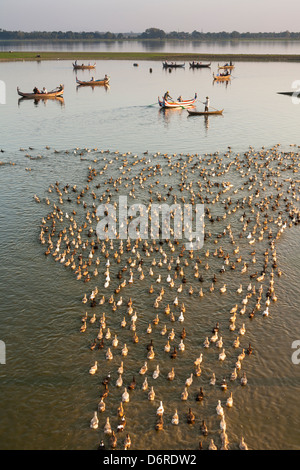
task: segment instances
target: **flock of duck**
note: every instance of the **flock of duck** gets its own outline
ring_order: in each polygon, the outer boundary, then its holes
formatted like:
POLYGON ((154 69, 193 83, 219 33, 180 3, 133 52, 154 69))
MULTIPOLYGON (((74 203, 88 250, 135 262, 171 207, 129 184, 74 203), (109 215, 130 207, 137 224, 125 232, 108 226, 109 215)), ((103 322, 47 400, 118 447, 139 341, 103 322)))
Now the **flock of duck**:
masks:
POLYGON ((47 256, 71 271, 82 284, 84 293, 79 300, 82 310, 77 332, 85 337, 92 354, 86 373, 97 378, 95 386, 100 387, 100 396, 88 424, 92 430, 97 430, 98 448, 115 449, 138 448, 148 440, 153 448, 159 448, 165 434, 174 448, 185 447, 211 450, 248 449, 245 427, 240 422, 240 435, 230 432, 231 409, 235 407, 235 395, 241 397, 239 390, 251 388, 251 357, 256 350, 246 333, 255 331, 255 323, 271 316, 276 300, 276 280, 282 273, 277 263, 277 244, 285 230, 300 222, 299 204, 298 155, 295 151, 283 152, 278 144, 272 148, 256 150, 251 147, 243 154, 228 152, 200 155, 136 154, 99 151, 92 153, 86 182, 83 187, 58 182, 50 185, 46 197, 33 196, 37 202, 45 202, 49 210, 41 222, 39 239, 47 256), (168 239, 123 239, 99 239, 96 230, 99 219, 97 209, 100 204, 111 204, 117 207, 119 195, 126 195, 131 203, 143 202, 149 210, 154 203, 204 205, 204 247, 200 250, 186 250, 183 239, 168 239))

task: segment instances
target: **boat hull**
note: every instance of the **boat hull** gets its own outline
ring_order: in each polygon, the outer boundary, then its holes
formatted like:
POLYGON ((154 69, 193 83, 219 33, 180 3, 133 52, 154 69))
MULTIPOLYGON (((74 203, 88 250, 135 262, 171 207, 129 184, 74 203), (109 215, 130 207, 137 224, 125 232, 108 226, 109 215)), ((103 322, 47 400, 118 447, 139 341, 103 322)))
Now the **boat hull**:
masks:
POLYGON ((76 83, 81 86, 93 86, 91 87, 98 86, 108 86, 109 83, 109 79, 105 79, 90 81, 81 81, 77 79, 76 78, 76 83))
POLYGON ((229 66, 231 65, 225 65, 223 66, 218 66, 218 69, 221 70, 233 70, 235 66, 233 65, 229 66))
POLYGON ((176 101, 167 101, 163 97, 161 101, 158 97, 158 103, 161 108, 175 109, 182 108, 186 108, 194 105, 196 101, 197 97, 197 95, 195 92, 195 96, 194 98, 190 100, 176 101))
POLYGON ((222 110, 210 111, 206 111, 200 112, 202 111, 197 111, 187 110, 190 116, 202 115, 206 116, 213 115, 222 115, 223 113, 223 108, 222 110))
POLYGON ((163 62, 163 67, 166 68, 183 68, 185 67, 185 63, 180 64, 176 63, 171 63, 163 62))
POLYGON ((93 65, 75 65, 73 62, 73 66, 74 70, 83 70, 87 69, 88 70, 95 69, 96 67, 96 63, 93 65))
POLYGON ((214 81, 230 81, 231 79, 231 75, 224 76, 218 75, 214 75, 213 77, 214 81))
POLYGON ((194 62, 196 63, 192 63, 188 64, 190 65, 190 68, 210 68, 211 64, 212 63, 206 64, 205 64, 194 62))
POLYGON ((48 93, 25 93, 20 91, 18 87, 17 90, 18 95, 24 98, 31 99, 49 99, 53 98, 62 97, 62 96, 64 92, 64 88, 60 89, 62 90, 52 91, 48 93))

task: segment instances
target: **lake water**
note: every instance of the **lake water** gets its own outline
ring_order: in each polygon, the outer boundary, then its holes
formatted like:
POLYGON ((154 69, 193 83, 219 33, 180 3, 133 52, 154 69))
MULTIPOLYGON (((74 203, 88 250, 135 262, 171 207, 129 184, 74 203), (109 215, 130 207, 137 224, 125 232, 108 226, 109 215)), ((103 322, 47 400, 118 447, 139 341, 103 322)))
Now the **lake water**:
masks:
MULTIPOLYGON (((230 374, 235 356, 230 344, 236 336, 228 332, 229 310, 245 296, 237 298, 236 289, 242 281, 245 292, 250 277, 241 280, 238 272, 225 274, 228 291, 223 297, 219 292, 209 293, 210 279, 214 271, 219 279, 220 260, 210 259, 211 268, 203 287, 205 295, 200 301, 197 294, 190 296, 187 291, 193 277, 192 261, 186 269, 189 281, 179 299, 186 304, 185 323, 174 325, 178 346, 182 325, 187 329, 186 351, 176 359, 176 380, 170 384, 164 377, 174 362, 162 351, 166 340, 159 333, 165 321, 169 331, 172 325, 161 309, 152 308, 155 297, 147 292, 151 283, 135 282, 123 295, 124 305, 114 313, 107 301, 115 289, 104 290, 105 259, 102 255, 99 271, 102 275, 87 284, 76 280, 74 273, 45 255, 45 248, 39 240, 41 222, 59 202, 54 186, 77 185, 78 193, 68 192, 72 199, 69 204, 64 193, 64 211, 82 214, 75 198, 86 185, 89 168, 94 167, 99 171, 108 166, 103 176, 98 176, 98 196, 106 190, 105 179, 118 178, 123 159, 128 159, 129 177, 135 177, 154 163, 161 165, 163 172, 145 183, 147 191, 136 186, 137 200, 148 201, 149 182, 160 179, 160 191, 164 195, 164 183, 172 185, 180 196, 181 173, 176 172, 176 165, 187 165, 187 179, 197 184, 194 163, 208 167, 213 182, 217 164, 209 162, 211 152, 222 156, 221 165, 240 158, 243 166, 250 145, 257 151, 279 144, 282 151, 295 152, 299 143, 299 106, 288 96, 278 95, 277 91, 291 91, 293 82, 300 79, 297 64, 237 63, 230 84, 212 82, 212 71, 217 72, 217 63, 212 63, 211 69, 193 70, 188 68, 166 71, 159 62, 140 62, 136 68, 131 61, 97 61, 96 72, 78 71, 77 78, 101 78, 107 73, 110 77, 110 88, 77 88, 71 61, 0 63, 0 78, 6 85, 6 105, 0 105, 1 127, 0 141, 1 155, 0 177, 1 181, 0 249, 1 339, 6 345, 6 365, 0 364, 2 433, 0 443, 1 449, 95 449, 102 438, 105 420, 108 415, 114 428, 117 422, 117 411, 123 390, 115 387, 116 370, 122 359, 119 345, 112 364, 105 360, 104 351, 90 351, 89 346, 99 331, 99 321, 82 335, 79 331, 84 313, 100 315, 105 311, 112 333, 117 333, 122 346, 126 341, 131 353, 124 359, 124 381, 128 385, 134 374, 139 385, 124 408, 133 449, 197 449, 200 438, 206 448, 211 437, 220 448, 219 425, 215 410, 218 401, 227 398, 219 388, 211 389, 208 383, 213 370, 218 380, 230 374), (218 364, 216 350, 211 347, 205 355, 202 377, 194 379, 188 402, 181 402, 180 396, 194 360, 203 349, 201 345, 216 321, 220 322, 228 358, 222 365, 218 364), (198 93, 197 109, 203 109, 202 101, 209 95, 212 107, 225 110, 223 116, 189 117, 185 109, 162 112, 156 101, 167 89, 173 97, 191 98, 198 93), (157 356, 154 364, 161 363, 161 376, 156 382, 152 379, 153 365, 148 376, 156 391, 156 401, 149 402, 140 387, 142 382, 138 372, 145 360, 145 346, 153 336, 157 356), (52 100, 36 104, 33 100, 18 101, 17 88, 29 93, 35 86, 53 88, 61 83, 65 85, 64 103, 52 100), (89 425, 103 389, 102 380, 111 371, 112 377, 106 412, 99 416, 99 431, 90 430, 89 425), (126 313, 129 297, 133 298, 138 317, 136 329, 141 341, 133 346, 130 328, 120 329, 120 321, 126 313), (104 306, 93 308, 80 301, 97 286, 106 299, 104 306), (154 427, 156 420, 155 411, 161 399, 165 407, 165 430, 158 434, 154 427), (151 337, 144 332, 157 312, 163 318, 151 337), (201 419, 206 419, 210 431, 209 438, 203 438, 199 432, 201 419), (189 405, 196 415, 197 423, 192 427, 185 422, 189 405), (202 384, 207 397, 201 404, 196 403, 194 396, 202 384), (177 428, 168 424, 177 407, 181 423, 177 428), (96 359, 100 362, 98 371, 93 377, 87 372, 96 359), (171 172, 167 157, 174 153, 171 172), (37 204, 33 198, 36 193, 43 203, 37 204), (138 159, 144 159, 138 165, 130 165, 138 159), (188 155, 198 154, 189 162, 188 155)), ((251 449, 299 449, 299 400, 300 366, 292 363, 292 342, 299 339, 299 230, 293 225, 276 243, 278 263, 284 275, 274 281, 278 301, 272 304, 270 318, 264 319, 259 312, 256 318, 238 317, 238 327, 245 320, 247 331, 242 347, 254 346, 254 354, 245 360, 242 370, 247 372, 249 384, 244 388, 237 383, 233 385, 234 407, 225 412, 231 448, 237 448, 242 434, 251 449)), ((231 170, 219 178, 239 187, 252 176, 231 170)), ((296 177, 289 167, 280 177, 286 196, 291 197, 286 179, 296 177)), ((119 269, 110 250, 111 270, 114 289, 118 284, 116 277, 119 269)), ((237 237, 242 226, 239 219, 243 212, 241 208, 231 223, 237 237)), ((258 271, 261 265, 268 240, 257 246, 258 271)), ((171 303, 177 294, 164 284, 167 293, 162 304, 171 303)), ((212 232, 215 236, 226 228, 228 221, 220 222, 212 232)), ((247 240, 240 242, 241 253, 248 252, 247 240)), ((209 239, 203 247, 213 252, 215 247, 209 239)), ((160 272, 167 278, 167 270, 165 265, 161 271, 155 268, 155 277, 160 272)), ((222 214, 223 207, 216 203, 213 212, 222 214)), ((86 201, 92 208, 93 199, 87 191, 86 201)), ((147 260, 145 274, 152 267, 147 260)), ((296 196, 291 201, 299 208, 296 196)), ((202 251, 200 255, 204 265, 206 260, 202 251)), ((265 164, 266 155, 261 157, 261 164, 265 164)), ((231 192, 221 196, 220 201, 228 196, 231 192)), ((220 278, 217 287, 224 285, 220 278)))

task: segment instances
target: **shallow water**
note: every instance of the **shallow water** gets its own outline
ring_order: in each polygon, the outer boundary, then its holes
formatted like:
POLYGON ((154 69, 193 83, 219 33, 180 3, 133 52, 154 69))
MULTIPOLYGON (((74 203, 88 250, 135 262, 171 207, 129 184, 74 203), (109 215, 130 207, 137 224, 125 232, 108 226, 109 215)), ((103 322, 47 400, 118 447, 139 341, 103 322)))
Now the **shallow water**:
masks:
MULTIPOLYGON (((289 90, 298 73, 296 65, 281 65, 274 77, 274 64, 238 64, 230 86, 213 85, 210 71, 178 70, 169 74, 157 63, 140 63, 137 69, 129 62, 97 62, 97 77, 107 72, 111 77, 111 89, 76 89, 75 76, 68 62, 1 64, 1 77, 7 84, 7 104, 1 107, 1 160, 8 163, 0 166, 1 185, 0 246, 1 338, 6 344, 7 356, 6 365, 0 365, 2 403, 0 412, 2 425, 1 449, 94 449, 102 437, 105 418, 110 414, 113 427, 117 422, 117 409, 122 391, 115 388, 116 368, 121 362, 120 345, 111 364, 104 360, 104 351, 90 351, 89 346, 98 331, 98 325, 89 325, 86 334, 79 333, 83 312, 102 314, 102 308, 83 306, 80 300, 96 286, 95 281, 85 284, 76 280, 73 273, 44 255, 45 248, 38 243, 41 220, 51 209, 56 196, 47 192, 50 184, 85 186, 89 166, 99 169, 112 159, 106 177, 117 177, 122 152, 133 151, 127 158, 131 162, 148 150, 148 158, 162 165, 166 179, 167 161, 162 154, 185 153, 172 160, 183 163, 187 153, 226 152, 228 144, 232 146, 233 153, 223 157, 226 164, 238 152, 245 153, 250 144, 257 149, 280 142, 285 150, 295 150, 288 145, 298 143, 298 105, 293 105, 289 97, 277 95, 276 91, 289 90), (225 108, 224 117, 210 119, 207 125, 202 118, 188 118, 185 110, 162 114, 154 103, 166 88, 173 94, 210 96, 212 105, 216 103, 225 108), (16 86, 27 92, 35 83, 54 87, 62 81, 65 85, 65 106, 49 101, 35 106, 31 100, 17 104, 16 86), (99 401, 104 376, 111 371, 113 375, 106 411, 100 418, 99 431, 89 429, 89 422, 99 401), (94 377, 87 374, 97 357, 102 366, 94 377), (42 199, 41 205, 34 202, 34 193, 42 199), (44 205, 45 197, 50 197, 51 206, 44 205), (100 149, 111 149, 111 154, 101 153, 100 149), (153 152, 162 152, 153 159, 153 152)), ((214 369, 218 380, 231 372, 235 351, 230 347, 232 338, 227 330, 229 310, 235 303, 239 277, 237 272, 225 274, 228 290, 224 295, 208 292, 212 272, 218 272, 220 261, 215 258, 203 287, 206 295, 202 298, 187 293, 189 281, 181 297, 187 308, 184 324, 175 323, 176 334, 184 326, 189 334, 185 340, 186 350, 175 360, 176 378, 171 384, 164 378, 174 362, 162 351, 166 339, 159 334, 164 323, 163 310, 153 308, 154 297, 148 293, 149 282, 136 282, 123 293, 124 302, 131 296, 138 315, 137 332, 141 340, 136 346, 131 343, 132 332, 127 329, 120 331, 120 321, 126 313, 126 303, 114 313, 106 302, 105 309, 111 330, 118 333, 121 344, 127 342, 130 353, 125 359, 124 381, 128 384, 135 373, 138 385, 126 407, 127 429, 131 436, 133 449, 197 449, 201 436, 199 430, 201 419, 206 419, 211 435, 220 446, 218 420, 215 411, 217 400, 225 397, 218 387, 211 389, 207 383, 214 369), (206 350, 202 376, 194 379, 188 402, 180 402, 180 393, 204 341, 216 321, 220 321, 229 358, 222 364, 217 361, 217 349, 206 350), (148 375, 158 392, 156 402, 149 402, 140 387, 142 379, 137 373, 145 358, 145 345, 151 340, 144 330, 157 312, 163 317, 153 334, 157 355, 149 369, 151 373, 157 363, 161 364, 161 375, 156 382, 148 375), (158 434, 154 428, 160 395, 165 407, 165 430, 158 434), (185 422, 189 403, 196 416, 196 424, 191 427, 185 422), (196 403, 194 397, 201 384, 207 396, 203 403, 196 403), (169 423, 176 405, 181 424, 176 428, 169 423)), ((284 232, 277 245, 277 260, 283 275, 275 280, 275 290, 279 300, 273 304, 269 318, 255 317, 252 321, 245 315, 247 332, 244 342, 246 348, 251 341, 255 354, 245 358, 242 370, 246 370, 249 383, 244 389, 237 382, 233 385, 234 407, 225 411, 231 448, 237 448, 241 434, 252 449, 299 449, 299 405, 297 396, 300 378, 300 366, 291 362, 291 343, 299 338, 298 300, 299 296, 299 229, 295 226, 284 232)), ((164 305, 176 296, 165 284, 164 305)), ((243 176, 232 174, 233 183, 240 187, 244 180, 243 176)), ((220 233, 228 225, 226 221, 218 224, 213 233, 220 233)), ((138 173, 143 164, 131 167, 130 177, 138 173)), ((192 279, 193 269, 191 263, 186 269, 188 280, 192 279)), ((103 275, 96 280, 103 291, 103 275)), ((147 200, 146 193, 139 191, 138 197, 147 200)), ((77 207, 74 201, 65 209, 70 210, 77 207)), ((173 172, 172 185, 180 177, 173 172)), ((191 180, 197 181, 197 176, 187 172, 191 180)), ((234 218, 233 227, 238 228, 241 224, 234 218)), ((165 266, 160 270, 166 278, 167 271, 165 266)), ((249 281, 249 274, 243 283, 245 288, 249 281)), ((118 268, 114 265, 111 272, 116 274, 118 268)), ((216 204, 214 212, 223 210, 216 204)), ((167 328, 173 324, 166 318, 167 328)), ((82 72, 82 76, 90 76, 89 72, 82 72)))

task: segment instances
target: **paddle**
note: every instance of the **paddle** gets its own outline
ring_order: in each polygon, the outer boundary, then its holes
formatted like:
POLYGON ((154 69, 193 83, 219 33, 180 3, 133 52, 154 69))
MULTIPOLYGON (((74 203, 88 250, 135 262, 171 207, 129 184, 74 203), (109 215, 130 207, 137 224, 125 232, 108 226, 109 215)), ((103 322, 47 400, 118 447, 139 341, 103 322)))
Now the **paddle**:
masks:
MULTIPOLYGON (((208 107, 211 108, 215 110, 216 111, 217 111, 219 110, 211 106, 208 107)), ((200 103, 204 104, 206 103, 202 102, 200 103)))

